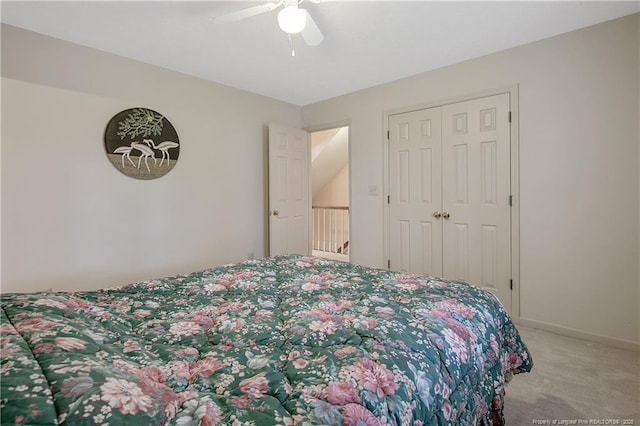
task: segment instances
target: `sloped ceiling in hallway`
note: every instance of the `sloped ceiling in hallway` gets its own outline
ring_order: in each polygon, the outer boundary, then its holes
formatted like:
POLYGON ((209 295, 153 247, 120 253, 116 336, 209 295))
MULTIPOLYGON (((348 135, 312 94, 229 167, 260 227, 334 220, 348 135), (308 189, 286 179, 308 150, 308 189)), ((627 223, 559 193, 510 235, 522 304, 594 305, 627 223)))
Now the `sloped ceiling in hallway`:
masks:
POLYGON ((315 197, 344 167, 348 165, 348 127, 330 130, 319 132, 311 133, 312 157, 312 196, 315 197))

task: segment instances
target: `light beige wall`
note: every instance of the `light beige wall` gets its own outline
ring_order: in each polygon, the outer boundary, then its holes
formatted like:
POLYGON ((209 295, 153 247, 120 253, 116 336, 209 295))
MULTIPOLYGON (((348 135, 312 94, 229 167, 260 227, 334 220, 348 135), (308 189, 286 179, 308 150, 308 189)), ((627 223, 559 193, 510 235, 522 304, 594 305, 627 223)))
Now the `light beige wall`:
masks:
POLYGON ((350 120, 351 163, 352 261, 379 267, 383 267, 383 196, 369 196, 367 190, 369 185, 383 186, 383 112, 409 106, 463 97, 478 92, 517 84, 519 88, 520 168, 520 220, 521 318, 530 323, 593 337, 603 337, 637 344, 639 340, 639 175, 638 84, 639 19, 638 14, 336 98, 303 107, 302 125, 309 129, 325 123, 350 120))
POLYGON ((347 165, 335 175, 333 179, 319 191, 313 200, 313 205, 324 206, 349 206, 349 167, 347 165))
POLYGON ((97 288, 196 270, 246 259, 251 252, 257 257, 265 255, 266 125, 272 121, 295 127, 300 127, 300 107, 11 27, 2 25, 2 291, 68 290, 97 288), (167 116, 177 130, 181 142, 180 158, 175 168, 161 179, 141 182, 123 175, 108 162, 103 147, 103 133, 109 119, 120 110, 139 106, 149 107, 167 116))

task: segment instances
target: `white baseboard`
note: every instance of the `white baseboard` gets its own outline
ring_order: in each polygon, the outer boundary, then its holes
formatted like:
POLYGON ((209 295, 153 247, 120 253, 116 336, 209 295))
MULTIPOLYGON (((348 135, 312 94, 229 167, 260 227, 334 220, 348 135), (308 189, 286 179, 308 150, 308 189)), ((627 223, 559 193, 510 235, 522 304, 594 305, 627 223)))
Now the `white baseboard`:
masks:
POLYGON ((518 324, 551 332, 557 334, 580 339, 599 343, 619 348, 638 352, 640 349, 640 343, 633 342, 590 333, 570 328, 555 325, 535 320, 528 319, 520 317, 518 324))

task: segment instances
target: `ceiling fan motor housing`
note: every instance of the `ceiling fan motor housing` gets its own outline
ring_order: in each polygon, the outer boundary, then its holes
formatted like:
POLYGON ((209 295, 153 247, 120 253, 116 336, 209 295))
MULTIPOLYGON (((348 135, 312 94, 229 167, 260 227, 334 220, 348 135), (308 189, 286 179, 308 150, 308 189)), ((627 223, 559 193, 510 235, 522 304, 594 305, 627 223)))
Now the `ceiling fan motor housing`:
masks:
POLYGON ((283 31, 289 34, 296 34, 301 32, 305 28, 307 19, 306 18, 306 14, 304 10, 298 8, 298 2, 294 0, 284 2, 285 7, 281 10, 279 12, 277 16, 278 24, 283 31))

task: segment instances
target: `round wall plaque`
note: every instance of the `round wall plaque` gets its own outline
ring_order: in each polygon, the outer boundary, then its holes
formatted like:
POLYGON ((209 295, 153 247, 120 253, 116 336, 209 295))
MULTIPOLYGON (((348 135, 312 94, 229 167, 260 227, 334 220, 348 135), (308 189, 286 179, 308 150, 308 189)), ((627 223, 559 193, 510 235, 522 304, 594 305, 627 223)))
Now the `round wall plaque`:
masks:
POLYGON ((150 180, 163 176, 171 170, 177 162, 180 151, 179 139, 176 130, 166 117, 151 109, 139 107, 125 110, 120 112, 110 119, 105 131, 105 148, 107 156, 113 165, 125 175, 138 179, 150 180))

